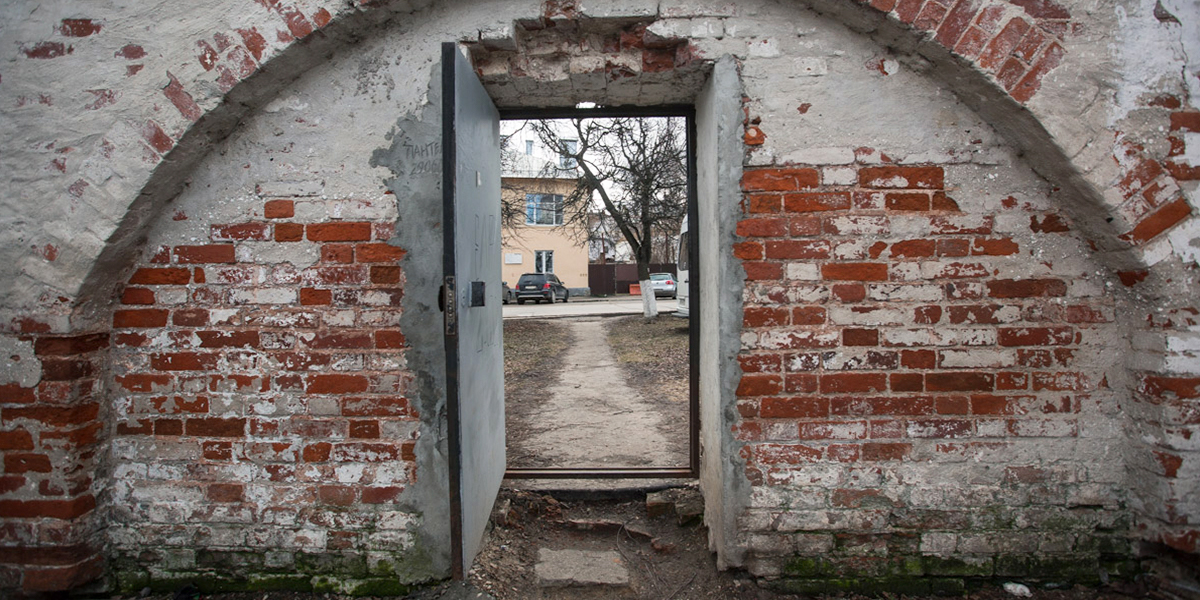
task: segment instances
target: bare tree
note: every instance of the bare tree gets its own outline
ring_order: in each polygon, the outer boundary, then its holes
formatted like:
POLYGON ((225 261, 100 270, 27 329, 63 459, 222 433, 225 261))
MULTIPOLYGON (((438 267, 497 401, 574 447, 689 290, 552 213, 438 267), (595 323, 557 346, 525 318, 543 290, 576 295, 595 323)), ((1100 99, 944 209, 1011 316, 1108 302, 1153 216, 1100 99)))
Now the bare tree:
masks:
POLYGON ((555 170, 576 172, 578 177, 575 189, 563 199, 563 223, 587 232, 597 201, 629 247, 637 265, 645 316, 648 320, 658 315, 650 278, 650 265, 655 257, 654 249, 672 246, 662 240, 677 233, 687 207, 686 143, 683 118, 634 118, 594 119, 577 118, 563 121, 532 121, 528 123, 543 145, 562 157, 555 170))

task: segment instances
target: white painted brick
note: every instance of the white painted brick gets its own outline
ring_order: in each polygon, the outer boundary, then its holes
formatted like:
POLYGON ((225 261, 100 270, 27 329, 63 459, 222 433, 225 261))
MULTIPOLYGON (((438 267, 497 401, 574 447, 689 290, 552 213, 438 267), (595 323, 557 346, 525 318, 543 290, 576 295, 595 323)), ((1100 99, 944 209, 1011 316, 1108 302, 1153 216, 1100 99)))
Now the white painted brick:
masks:
POLYGON ((328 203, 329 214, 333 219, 355 220, 391 221, 396 219, 398 214, 395 201, 391 200, 394 196, 384 195, 379 198, 372 200, 353 199, 347 200, 333 200, 328 203))
POLYGON ((355 314, 353 310, 337 310, 325 313, 322 317, 324 324, 331 327, 349 327, 354 325, 355 321, 355 314))
POLYGON ((778 57, 782 54, 778 40, 774 38, 752 38, 747 41, 747 50, 750 57, 757 58, 773 58, 778 57))
MULTIPOLYGON (((821 169, 821 181, 823 185, 854 185, 857 181, 857 173, 855 169, 851 167, 826 167, 821 169)), ((882 196, 877 194, 871 194, 871 196, 882 196)), ((864 206, 863 209, 869 209, 869 206, 864 206)))
POLYGON ((328 203, 323 200, 317 200, 313 201, 298 201, 294 202, 294 220, 309 223, 316 223, 328 220, 329 216, 329 212, 328 203))
MULTIPOLYGON (((845 165, 854 163, 854 152, 852 148, 832 147, 823 148, 802 148, 787 153, 782 156, 782 160, 786 163, 791 164, 820 165, 845 165)), ((853 169, 843 169, 843 171, 849 170, 854 176, 850 183, 856 182, 856 174, 853 173, 853 169)))
POLYGON ((933 338, 930 329, 882 329, 880 332, 881 341, 888 346, 906 347, 925 346, 931 345, 933 338))
POLYGON ((912 322, 913 318, 911 309, 895 308, 883 306, 834 306, 829 308, 828 315, 831 323, 846 325, 898 325, 912 322))
POLYGON ((950 533, 930 532, 921 535, 920 550, 923 554, 936 555, 949 555, 955 552, 957 545, 957 534, 950 533))
POLYGON ((904 285, 892 284, 872 284, 867 286, 868 299, 878 301, 902 301, 925 302, 940 302, 943 298, 943 292, 940 285, 932 284, 904 285))
POLYGON ((932 331, 934 345, 952 346, 956 345, 967 346, 984 346, 997 344, 997 329, 991 328, 967 328, 961 329, 937 328, 932 331))
POLYGON ((969 350, 943 350, 940 354, 940 368, 983 368, 987 367, 998 368, 1015 366, 1017 362, 1016 350, 1007 349, 990 349, 981 348, 969 350))
POLYGON ((785 276, 788 280, 811 281, 821 280, 821 277, 818 265, 813 263, 804 263, 790 262, 785 265, 785 276))

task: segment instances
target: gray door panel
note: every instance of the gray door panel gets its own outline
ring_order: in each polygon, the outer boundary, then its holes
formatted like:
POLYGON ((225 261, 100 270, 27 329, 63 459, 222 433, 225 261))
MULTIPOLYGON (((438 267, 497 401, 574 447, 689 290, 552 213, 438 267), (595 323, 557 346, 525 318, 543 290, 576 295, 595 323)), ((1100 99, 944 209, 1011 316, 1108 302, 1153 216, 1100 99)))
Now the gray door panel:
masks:
POLYGON ((498 113, 471 66, 452 42, 442 47, 445 218, 446 330, 447 364, 447 404, 451 473, 451 508, 455 577, 462 578, 476 556, 505 468, 504 388, 500 296, 495 292, 500 289, 500 166, 498 113))

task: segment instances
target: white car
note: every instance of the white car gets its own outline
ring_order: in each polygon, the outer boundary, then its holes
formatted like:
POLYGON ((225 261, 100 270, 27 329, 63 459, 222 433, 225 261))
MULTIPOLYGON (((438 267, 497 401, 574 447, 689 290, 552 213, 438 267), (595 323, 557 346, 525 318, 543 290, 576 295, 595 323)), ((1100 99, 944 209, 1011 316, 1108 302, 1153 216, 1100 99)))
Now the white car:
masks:
POLYGON ((677 297, 677 286, 674 275, 670 273, 650 273, 650 279, 653 290, 656 297, 669 297, 673 299, 677 297))

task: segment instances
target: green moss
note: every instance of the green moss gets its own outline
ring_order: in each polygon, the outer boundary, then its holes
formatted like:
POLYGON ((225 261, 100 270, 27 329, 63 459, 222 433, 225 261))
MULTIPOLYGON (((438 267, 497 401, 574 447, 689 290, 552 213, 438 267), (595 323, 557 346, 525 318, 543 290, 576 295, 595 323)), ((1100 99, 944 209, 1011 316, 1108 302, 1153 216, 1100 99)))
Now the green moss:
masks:
POLYGON ((798 577, 813 577, 822 574, 822 562, 820 559, 798 556, 793 558, 784 565, 783 571, 786 575, 798 577))
POLYGON ((310 577, 302 575, 262 575, 260 576, 252 576, 248 582, 248 588, 255 591, 302 591, 300 592, 312 591, 312 582, 310 577))
POLYGON ((994 571, 992 558, 983 558, 966 560, 961 558, 946 558, 934 556, 927 556, 922 558, 922 563, 925 573, 932 575, 974 577, 990 577, 994 571))

